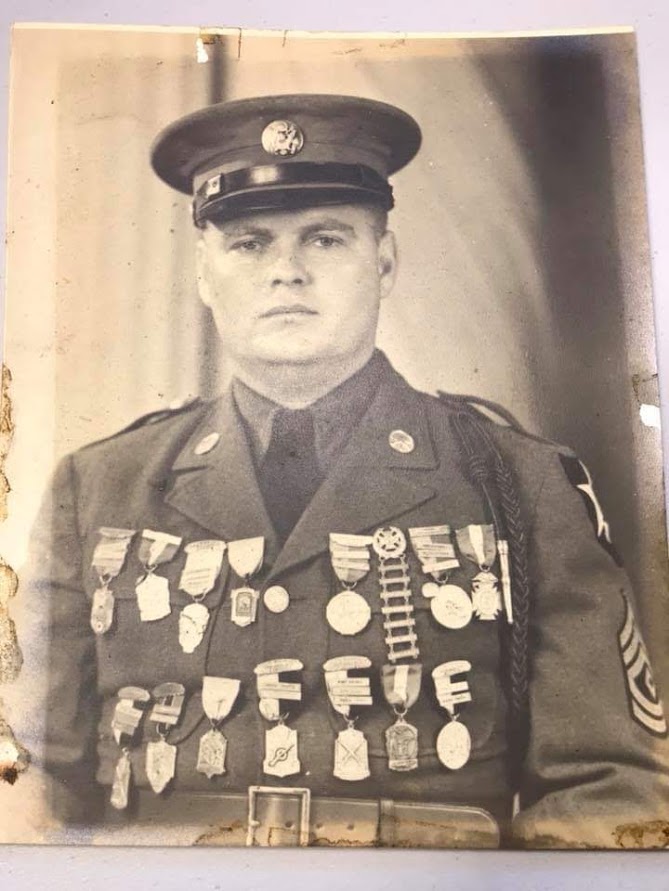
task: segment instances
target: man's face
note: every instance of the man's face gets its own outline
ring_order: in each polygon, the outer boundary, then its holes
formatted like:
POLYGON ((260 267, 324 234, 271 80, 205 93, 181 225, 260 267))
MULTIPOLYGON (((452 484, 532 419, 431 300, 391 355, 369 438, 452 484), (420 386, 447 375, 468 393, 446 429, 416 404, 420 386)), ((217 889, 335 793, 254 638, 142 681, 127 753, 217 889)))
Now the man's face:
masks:
POLYGON ((391 232, 378 233, 378 218, 371 209, 350 205, 297 210, 253 213, 217 225, 207 224, 198 243, 198 282, 202 300, 210 307, 227 353, 243 363, 306 364, 318 361, 347 361, 369 355, 374 344, 380 299, 391 290, 395 272, 395 245, 391 232))

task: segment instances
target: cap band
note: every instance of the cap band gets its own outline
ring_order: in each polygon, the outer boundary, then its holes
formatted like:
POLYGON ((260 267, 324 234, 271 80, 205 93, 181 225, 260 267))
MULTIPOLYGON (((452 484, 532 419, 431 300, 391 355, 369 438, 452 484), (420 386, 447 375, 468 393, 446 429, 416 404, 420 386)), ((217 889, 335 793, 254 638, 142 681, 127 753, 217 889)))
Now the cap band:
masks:
POLYGON ((196 191, 193 203, 194 222, 199 226, 208 219, 223 218, 233 211, 237 214, 244 211, 278 209, 283 206, 292 208, 321 203, 344 203, 367 202, 378 204, 388 211, 393 205, 392 188, 384 178, 371 168, 360 164, 319 163, 311 162, 293 162, 284 164, 256 166, 227 173, 213 173, 196 191))

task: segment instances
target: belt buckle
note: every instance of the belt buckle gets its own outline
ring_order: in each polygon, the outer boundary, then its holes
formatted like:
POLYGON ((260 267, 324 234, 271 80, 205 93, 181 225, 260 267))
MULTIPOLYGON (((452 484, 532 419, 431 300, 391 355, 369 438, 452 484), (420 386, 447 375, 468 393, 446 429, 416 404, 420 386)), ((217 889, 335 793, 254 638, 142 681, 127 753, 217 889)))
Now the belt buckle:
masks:
POLYGON ((285 787, 249 786, 248 791, 248 814, 246 846, 254 846, 256 831, 260 824, 256 817, 256 803, 259 795, 275 795, 300 798, 299 835, 298 846, 307 846, 309 842, 311 796, 310 789, 303 787, 285 787))

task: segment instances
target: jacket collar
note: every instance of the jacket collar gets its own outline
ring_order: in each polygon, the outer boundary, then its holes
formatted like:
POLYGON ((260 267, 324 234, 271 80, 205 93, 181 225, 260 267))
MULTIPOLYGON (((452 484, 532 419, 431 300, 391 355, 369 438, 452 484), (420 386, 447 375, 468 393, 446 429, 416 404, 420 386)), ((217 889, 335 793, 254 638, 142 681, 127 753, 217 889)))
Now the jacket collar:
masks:
POLYGON ((229 391, 214 403, 196 427, 172 465, 173 484, 166 493, 166 502, 225 541, 263 535, 266 542, 266 559, 273 577, 327 550, 329 532, 366 532, 397 517, 432 498, 435 492, 430 472, 438 466, 435 455, 423 401, 389 365, 367 411, 346 446, 285 544, 280 551, 259 490, 251 451, 229 391), (388 436, 398 429, 413 437, 414 447, 411 452, 398 452, 391 447, 388 436), (211 433, 220 437, 214 448, 202 455, 197 454, 197 446, 211 433))

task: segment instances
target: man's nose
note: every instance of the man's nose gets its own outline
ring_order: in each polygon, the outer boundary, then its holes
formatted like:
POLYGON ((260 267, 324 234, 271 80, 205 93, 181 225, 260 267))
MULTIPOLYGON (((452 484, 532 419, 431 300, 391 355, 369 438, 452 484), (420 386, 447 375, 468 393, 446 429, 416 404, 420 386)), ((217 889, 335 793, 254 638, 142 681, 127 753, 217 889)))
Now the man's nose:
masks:
POLYGON ((309 275, 305 264, 298 251, 293 249, 280 252, 273 265, 271 271, 271 282, 273 286, 284 285, 302 285, 307 283, 309 275))

